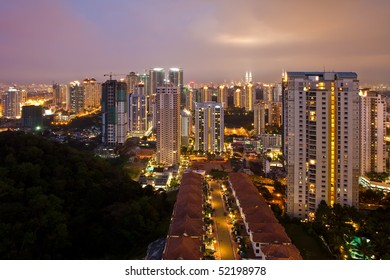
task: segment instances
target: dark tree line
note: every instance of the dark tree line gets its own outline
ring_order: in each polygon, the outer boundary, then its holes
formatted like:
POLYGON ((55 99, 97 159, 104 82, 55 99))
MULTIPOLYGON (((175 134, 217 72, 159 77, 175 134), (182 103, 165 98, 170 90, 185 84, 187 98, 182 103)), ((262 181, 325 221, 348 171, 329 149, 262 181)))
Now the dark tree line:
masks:
POLYGON ((0 259, 128 259, 140 257, 149 242, 166 234, 173 205, 167 201, 166 192, 157 192, 150 188, 141 188, 138 183, 130 180, 123 170, 114 167, 104 160, 87 153, 76 150, 66 145, 53 142, 35 136, 12 132, 2 132, 0 136, 0 259))
POLYGON ((362 254, 368 257, 374 255, 376 259, 390 259, 390 209, 389 204, 383 208, 381 207, 376 210, 367 212, 359 211, 353 207, 336 204, 330 208, 323 200, 319 205, 315 215, 315 219, 312 225, 316 233, 323 236, 333 253, 342 258, 341 254, 348 254, 347 243, 354 237, 358 237, 370 240, 369 246, 358 248, 362 254))

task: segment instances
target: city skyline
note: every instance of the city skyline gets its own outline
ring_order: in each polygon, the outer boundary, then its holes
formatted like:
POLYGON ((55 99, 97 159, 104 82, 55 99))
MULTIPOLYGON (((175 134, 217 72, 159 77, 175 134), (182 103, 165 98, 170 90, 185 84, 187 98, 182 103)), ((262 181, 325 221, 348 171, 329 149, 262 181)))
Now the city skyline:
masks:
POLYGON ((125 74, 131 71, 140 72, 155 67, 182 67, 185 71, 184 82, 194 81, 198 83, 221 82, 244 78, 246 70, 253 72, 253 81, 280 82, 282 71, 298 71, 302 69, 313 71, 356 71, 362 84, 389 83, 390 53, 387 47, 390 39, 389 20, 386 16, 390 3, 384 0, 364 1, 327 1, 311 3, 302 0, 292 1, 226 1, 154 1, 88 1, 62 0, 54 1, 42 0, 34 1, 18 0, 4 3, 0 12, 1 32, 0 59, 2 66, 0 74, 0 83, 39 83, 64 82, 93 77, 100 81, 105 80, 103 75, 110 72, 125 74))

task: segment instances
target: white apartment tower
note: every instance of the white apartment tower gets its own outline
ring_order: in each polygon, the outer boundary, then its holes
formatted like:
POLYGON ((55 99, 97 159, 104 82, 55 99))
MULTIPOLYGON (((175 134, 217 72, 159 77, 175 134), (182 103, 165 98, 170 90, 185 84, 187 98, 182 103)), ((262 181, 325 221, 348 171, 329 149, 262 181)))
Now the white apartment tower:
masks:
POLYGON ((180 118, 180 96, 179 87, 169 83, 156 87, 156 127, 157 149, 157 163, 170 166, 180 162, 181 131, 180 118))
POLYGON ((22 95, 20 90, 12 86, 8 88, 8 90, 1 94, 2 114, 3 117, 14 119, 15 118, 20 118, 21 114, 21 95, 22 95))
POLYGON ((284 145, 283 150, 287 164, 287 213, 292 216, 303 219, 313 219, 318 205, 323 199, 328 205, 340 204, 358 207, 358 178, 360 170, 359 149, 359 83, 356 73, 348 72, 286 72, 283 78, 283 103, 284 145))
POLYGON ((224 151, 224 110, 223 103, 209 102, 202 103, 195 103, 195 150, 201 150, 205 152, 220 152, 224 151))
POLYGON ((366 89, 362 89, 360 92, 360 106, 361 122, 360 120, 361 128, 360 127, 361 135, 361 176, 369 172, 386 172, 386 152, 385 135, 386 131, 385 122, 386 104, 383 96, 377 92, 366 89))
POLYGON ((145 87, 143 83, 138 84, 133 86, 132 94, 129 95, 129 132, 132 137, 141 137, 145 135, 148 129, 147 112, 147 98, 145 90, 145 87))
POLYGON ((266 110, 267 106, 265 102, 263 101, 257 101, 254 105, 254 129, 255 135, 265 134, 266 124, 265 117, 266 119, 266 110))
POLYGON ((225 85, 220 85, 218 88, 217 98, 217 102, 219 103, 223 103, 224 108, 227 108, 228 106, 228 87, 225 85))

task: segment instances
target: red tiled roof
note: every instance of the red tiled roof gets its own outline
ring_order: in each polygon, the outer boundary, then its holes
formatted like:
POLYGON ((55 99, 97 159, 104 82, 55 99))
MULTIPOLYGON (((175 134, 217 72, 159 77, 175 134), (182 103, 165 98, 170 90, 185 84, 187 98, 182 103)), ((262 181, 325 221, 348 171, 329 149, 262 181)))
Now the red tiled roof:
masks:
POLYGON ((261 247, 261 249, 264 254, 268 260, 302 260, 302 256, 300 254, 299 250, 292 244, 288 245, 276 244, 269 244, 261 247))
POLYGON ((236 195, 236 197, 243 213, 243 218, 252 236, 253 242, 265 243, 269 243, 269 245, 265 246, 263 252, 267 259, 302 259, 298 250, 295 246, 291 244, 291 240, 286 233, 282 225, 280 225, 263 197, 259 193, 248 176, 243 173, 230 173, 229 178, 236 195))
POLYGON ((199 238, 193 238, 184 236, 182 237, 167 237, 165 249, 162 258, 166 260, 198 260, 202 259, 202 254, 201 250, 202 242, 199 238))
POLYGON ((254 242, 270 244, 271 243, 287 244, 291 244, 291 240, 290 239, 285 233, 275 232, 252 232, 252 238, 254 242))
POLYGON ((203 225, 203 220, 201 219, 194 219, 187 215, 182 216, 174 218, 171 223, 170 226, 168 234, 170 236, 183 236, 200 237, 204 234, 203 225))
POLYGON ((166 242, 165 250, 163 254, 163 259, 179 259, 192 260, 201 259, 203 255, 200 249, 202 245, 201 237, 203 236, 204 232, 203 228, 204 224, 202 219, 203 217, 203 190, 202 185, 203 179, 202 175, 191 172, 182 174, 181 183, 174 208, 166 242))

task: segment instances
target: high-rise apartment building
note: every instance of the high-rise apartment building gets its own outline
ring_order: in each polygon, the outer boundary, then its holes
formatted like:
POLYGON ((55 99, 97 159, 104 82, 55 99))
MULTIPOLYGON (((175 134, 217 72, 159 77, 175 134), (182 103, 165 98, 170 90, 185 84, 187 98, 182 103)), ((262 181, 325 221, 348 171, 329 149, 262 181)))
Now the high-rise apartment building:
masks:
POLYGON ((274 101, 272 102, 268 102, 268 123, 270 126, 279 127, 281 126, 282 122, 282 102, 278 102, 274 101))
POLYGON ((200 95, 200 101, 203 102, 207 102, 212 101, 213 88, 212 87, 204 86, 203 87, 199 89, 200 95))
POLYGON ((246 111, 253 111, 254 103, 254 102, 256 99, 255 89, 252 83, 247 83, 245 87, 245 107, 246 111))
POLYGON ((227 108, 228 106, 228 87, 225 85, 221 85, 218 87, 217 98, 217 102, 219 103, 223 103, 224 108, 227 108))
POLYGON ((67 89, 66 85, 63 85, 55 83, 52 85, 53 91, 53 102, 55 107, 59 109, 65 109, 66 107, 67 93, 67 89))
POLYGON ((129 96, 129 132, 132 137, 140 137, 144 136, 148 129, 147 112, 147 98, 144 84, 140 83, 135 86, 132 92, 129 96))
POLYGON ((181 145, 184 146, 188 146, 190 137, 192 132, 192 115, 190 111, 186 109, 183 109, 181 112, 181 145))
POLYGON ((266 124, 266 109, 267 107, 264 101, 257 101, 254 106, 254 131, 256 135, 265 134, 266 124))
POLYGON ((205 152, 220 152, 224 151, 224 110, 223 103, 209 102, 205 102, 201 103, 195 103, 195 150, 201 150, 205 152))
POLYGON ((138 76, 135 72, 131 72, 127 75, 126 76, 125 81, 127 85, 127 93, 129 94, 133 93, 134 87, 138 85, 140 83, 140 79, 139 74, 138 76))
POLYGON ((360 165, 361 169, 360 174, 364 175, 369 172, 386 172, 386 151, 385 138, 386 130, 385 123, 386 103, 383 95, 375 91, 371 91, 368 89, 362 89, 360 92, 360 114, 361 118, 360 122, 361 142, 360 157, 361 163, 360 165))
POLYGON ((148 93, 150 96, 156 93, 156 89, 158 86, 162 86, 165 84, 166 78, 165 72, 163 68, 154 68, 149 70, 149 76, 150 92, 148 93))
POLYGON ((359 127, 359 83, 356 73, 348 72, 286 72, 283 79, 283 123, 284 127, 283 144, 283 150, 287 164, 287 213, 295 217, 313 219, 318 205, 323 199, 329 206, 336 204, 358 206, 358 179, 360 170, 359 149, 360 132, 359 127))
POLYGON ((14 87, 9 87, 8 90, 3 93, 2 93, 1 97, 2 111, 2 116, 8 118, 20 118, 21 114, 21 91, 18 89, 14 87))
POLYGON ((109 145, 122 144, 126 141, 126 137, 128 132, 128 118, 127 91, 127 87, 125 82, 110 79, 102 84, 102 97, 101 101, 102 111, 102 143, 109 145))
POLYGON ((102 93, 101 84, 97 83, 96 79, 92 78, 90 79, 85 79, 83 80, 84 94, 84 109, 90 110, 99 107, 102 93))
POLYGON ((84 111, 85 96, 84 92, 84 88, 79 81, 76 81, 69 83, 68 90, 68 95, 67 102, 69 102, 67 105, 67 109, 72 112, 76 114, 80 113, 84 111))
POLYGON ((157 149, 157 164, 174 165, 180 162, 181 131, 180 116, 180 98, 179 87, 169 83, 156 87, 156 127, 157 149))
POLYGON ((168 76, 169 82, 181 88, 183 87, 183 70, 180 68, 170 68, 168 72, 168 76))

